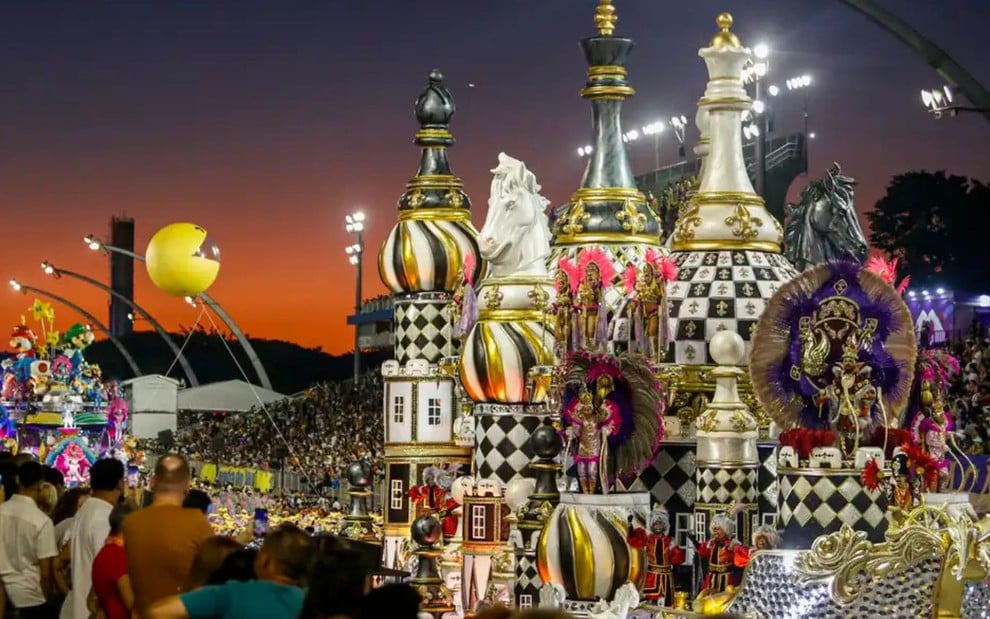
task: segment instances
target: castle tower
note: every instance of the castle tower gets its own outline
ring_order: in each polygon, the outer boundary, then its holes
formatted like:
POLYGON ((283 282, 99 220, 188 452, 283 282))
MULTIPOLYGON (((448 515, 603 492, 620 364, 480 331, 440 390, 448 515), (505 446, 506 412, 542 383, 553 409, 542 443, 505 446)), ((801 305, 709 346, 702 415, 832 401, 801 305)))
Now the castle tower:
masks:
MULTIPOLYGON (((599 245, 607 252, 618 273, 630 263, 641 265, 647 249, 660 250, 660 226, 658 216, 648 204, 645 195, 637 189, 623 138, 621 111, 623 101, 636 93, 626 78, 625 61, 635 45, 632 39, 613 36, 617 16, 610 0, 601 0, 595 15, 598 35, 582 40, 581 46, 588 64, 588 80, 580 95, 592 103, 592 152, 579 188, 566 205, 558 209, 553 226, 551 270, 556 270, 559 257, 566 255, 573 258, 583 249, 599 245)), ((610 314, 619 308, 623 295, 616 289, 609 289, 606 300, 610 314)))
POLYGON ((419 169, 398 201, 399 219, 379 252, 379 275, 393 294, 395 313, 395 360, 384 363, 385 465, 386 481, 384 503, 385 567, 399 568, 407 558, 410 525, 420 515, 441 510, 445 492, 437 489, 440 473, 459 466, 462 475, 470 471, 471 448, 455 444, 454 425, 458 410, 453 377, 439 366, 441 361, 455 353, 450 306, 454 290, 460 285, 465 262, 475 258, 476 278, 480 271, 476 233, 470 219, 470 201, 462 189, 462 181, 451 174, 446 150, 454 141, 448 127, 455 108, 450 93, 443 85, 440 71, 431 71, 427 86, 415 103, 415 113, 421 127, 414 140, 422 149, 419 169), (420 501, 413 501, 408 493, 417 486, 420 501), (423 477, 430 468, 429 479, 423 477))
POLYGON ((698 189, 687 212, 680 217, 672 238, 672 254, 679 266, 678 281, 668 285, 669 308, 674 339, 673 362, 688 366, 713 365, 707 344, 717 331, 735 330, 743 339, 747 348, 743 363, 748 363, 752 334, 768 300, 782 283, 797 274, 781 253, 782 231, 780 224, 766 209, 763 199, 756 194, 747 173, 742 150, 741 115, 752 104, 742 84, 742 70, 751 53, 731 31, 732 17, 723 13, 717 20, 720 30, 708 46, 699 51, 709 71, 709 81, 704 96, 700 99, 697 121, 703 137, 699 142, 699 154, 706 154, 698 189))
POLYGON ((494 480, 481 480, 465 492, 463 500, 463 542, 461 548, 463 559, 461 590, 464 617, 473 617, 479 602, 487 598, 495 566, 495 556, 501 552, 509 536, 508 510, 500 483, 494 480))

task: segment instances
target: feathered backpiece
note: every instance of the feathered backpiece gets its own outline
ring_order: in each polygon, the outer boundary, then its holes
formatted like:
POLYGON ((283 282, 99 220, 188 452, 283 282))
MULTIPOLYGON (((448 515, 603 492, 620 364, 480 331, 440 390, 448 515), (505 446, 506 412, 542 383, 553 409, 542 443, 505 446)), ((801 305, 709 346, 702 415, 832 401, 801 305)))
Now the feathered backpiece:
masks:
POLYGON ((959 359, 941 349, 921 349, 918 355, 914 381, 909 402, 902 420, 907 427, 909 421, 913 429, 919 421, 918 415, 924 416, 923 412, 934 404, 934 397, 935 393, 947 394, 954 380, 960 375, 961 368, 959 359))
POLYGON ((895 283, 897 274, 897 267, 899 260, 896 258, 888 260, 878 255, 873 255, 868 258, 864 265, 865 269, 876 274, 886 283, 895 288, 898 294, 903 294, 906 290, 909 284, 910 280, 909 276, 904 277, 895 287, 895 283))
POLYGON ((652 461, 663 437, 663 416, 667 402, 655 377, 655 370, 643 356, 625 354, 615 357, 575 351, 567 358, 564 368, 564 390, 562 398, 562 415, 565 425, 575 425, 573 414, 583 388, 594 395, 594 404, 608 410, 611 417, 602 425, 609 428, 607 472, 610 480, 635 476, 652 461), (600 389, 602 383, 611 385, 610 391, 600 389))
POLYGON ((653 266, 657 274, 658 279, 664 282, 676 281, 678 273, 678 267, 676 261, 668 256, 660 253, 653 249, 648 249, 645 256, 647 262, 653 266))
POLYGON ((768 303, 754 333, 750 369, 752 384, 764 408, 783 429, 798 425, 809 428, 823 428, 825 420, 820 415, 819 392, 834 380, 833 369, 849 351, 844 349, 851 336, 856 338, 858 363, 869 370, 869 381, 880 391, 881 401, 892 423, 900 419, 908 400, 915 368, 916 344, 911 314, 900 295, 877 275, 852 261, 841 261, 810 268, 782 286, 768 303))
POLYGON ((603 287, 607 287, 611 285, 616 275, 616 271, 607 253, 600 246, 593 246, 582 250, 578 256, 578 264, 582 278, 583 277, 589 265, 593 263, 597 266, 601 277, 603 287))
MULTIPOLYGON (((575 293, 579 285, 582 272, 580 267, 572 260, 566 256, 562 256, 558 262, 558 270, 564 273, 567 279, 567 283, 571 295, 575 293)), ((564 291, 558 290, 562 294, 564 291)))
POLYGON ((635 291, 637 276, 637 270, 634 264, 629 264, 624 271, 622 277, 622 282, 627 295, 632 295, 635 291))

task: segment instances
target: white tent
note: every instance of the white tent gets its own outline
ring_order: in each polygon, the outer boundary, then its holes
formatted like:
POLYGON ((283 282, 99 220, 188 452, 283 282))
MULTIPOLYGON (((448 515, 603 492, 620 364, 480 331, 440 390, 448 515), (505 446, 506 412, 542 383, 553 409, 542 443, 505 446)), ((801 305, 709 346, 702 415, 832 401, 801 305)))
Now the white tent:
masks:
POLYGON ((177 410, 182 411, 191 411, 244 412, 259 405, 259 401, 268 404, 284 400, 287 396, 241 380, 228 380, 185 389, 178 392, 177 399, 177 410))

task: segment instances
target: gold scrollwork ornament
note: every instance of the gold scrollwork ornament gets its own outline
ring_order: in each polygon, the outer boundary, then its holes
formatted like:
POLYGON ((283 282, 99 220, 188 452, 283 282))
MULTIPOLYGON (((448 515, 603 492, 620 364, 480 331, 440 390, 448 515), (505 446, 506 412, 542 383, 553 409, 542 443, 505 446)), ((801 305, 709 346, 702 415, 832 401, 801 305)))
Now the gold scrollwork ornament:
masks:
POLYGON ((562 218, 560 231, 568 235, 572 235, 580 233, 584 231, 584 225, 590 221, 590 214, 586 212, 583 199, 578 199, 573 204, 569 212, 562 218))
POLYGON ((487 289, 485 297, 485 306, 487 310, 495 310, 499 308, 504 298, 504 294, 500 289, 498 285, 494 285, 487 289))
POLYGON ((924 527, 914 526, 888 532, 887 542, 872 545, 863 531, 855 531, 844 523, 839 531, 819 538, 814 543, 810 551, 799 554, 795 561, 795 579, 801 583, 830 583, 829 588, 830 597, 836 602, 843 605, 851 603, 876 580, 906 569, 930 558, 945 556, 946 548, 941 535, 924 527))

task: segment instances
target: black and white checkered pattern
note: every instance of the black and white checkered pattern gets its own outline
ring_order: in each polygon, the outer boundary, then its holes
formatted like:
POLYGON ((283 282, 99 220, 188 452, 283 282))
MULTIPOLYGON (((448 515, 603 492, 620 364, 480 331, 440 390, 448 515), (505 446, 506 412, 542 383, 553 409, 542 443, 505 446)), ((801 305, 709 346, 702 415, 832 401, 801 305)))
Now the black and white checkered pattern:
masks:
POLYGON ((530 595, 533 606, 537 606, 539 599, 539 591, 543 584, 538 571, 536 560, 534 555, 516 555, 514 597, 518 608, 520 596, 525 595, 530 595))
POLYGON ((394 298, 395 357, 401 366, 411 359, 423 359, 430 363, 437 363, 444 357, 454 354, 452 339, 452 328, 446 295, 439 293, 423 293, 394 298))
POLYGON ((778 498, 776 444, 759 443, 758 452, 761 464, 758 473, 758 502, 761 519, 764 514, 772 514, 776 518, 778 498))
POLYGON ((750 467, 718 467, 708 466, 698 467, 696 476, 697 482, 697 502, 709 504, 727 504, 731 502, 746 503, 757 503, 757 488, 758 466, 754 465, 750 467))
POLYGON ((653 462, 641 472, 634 482, 627 489, 631 491, 649 491, 654 501, 665 506, 671 516, 671 522, 674 523, 674 513, 692 513, 696 497, 695 464, 695 443, 663 442, 653 462))
POLYGON ((717 331, 734 330, 746 341, 748 359, 751 335, 768 301, 780 286, 797 274, 793 267, 782 255, 763 252, 738 250, 734 251, 697 251, 672 253, 679 266, 678 281, 668 285, 670 331, 674 336, 674 362, 686 364, 715 364, 708 352, 707 343, 717 331))
POLYGON ((887 528, 887 497, 882 491, 872 492, 863 487, 859 472, 839 472, 823 474, 822 470, 816 470, 814 475, 785 471, 779 473, 779 496, 778 527, 782 533, 782 543, 789 548, 809 548, 814 539, 821 535, 839 530, 844 523, 855 530, 866 532, 869 540, 876 543, 883 541, 887 528))
POLYGON ((495 478, 505 484, 520 476, 532 476, 526 472, 527 466, 533 461, 535 456, 529 440, 533 432, 541 425, 550 423, 549 416, 544 416, 521 413, 490 413, 480 412, 476 407, 475 414, 475 466, 478 477, 482 479, 495 478))

